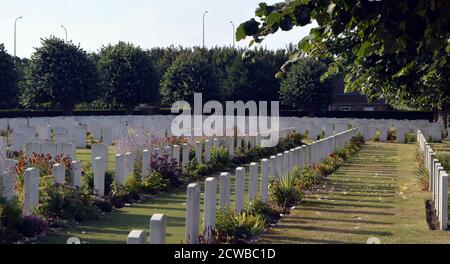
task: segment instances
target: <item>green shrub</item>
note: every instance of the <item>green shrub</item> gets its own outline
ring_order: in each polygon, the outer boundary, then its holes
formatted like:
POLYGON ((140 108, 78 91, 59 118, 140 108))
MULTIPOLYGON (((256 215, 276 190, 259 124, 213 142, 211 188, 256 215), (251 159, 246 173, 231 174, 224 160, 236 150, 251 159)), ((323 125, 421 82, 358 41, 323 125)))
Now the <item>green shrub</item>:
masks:
POLYGON ((221 239, 232 243, 236 243, 245 242, 250 240, 254 237, 259 235, 263 233, 265 228, 266 224, 265 220, 259 215, 255 215, 245 212, 241 214, 236 215, 230 210, 219 210, 217 214, 216 227, 216 232, 221 239))
POLYGON ((108 213, 112 211, 113 207, 109 200, 99 197, 94 197, 93 204, 97 209, 104 213, 108 213))
POLYGON ((53 184, 47 181, 41 190, 39 205, 36 208, 36 213, 42 216, 51 222, 63 220, 72 221, 80 221, 94 219, 98 218, 98 209, 93 205, 93 201, 90 194, 83 192, 76 188, 65 185, 53 184))
POLYGON ((211 159, 209 163, 208 164, 214 172, 215 171, 222 171, 229 167, 231 162, 228 150, 221 146, 217 148, 212 147, 211 152, 211 159))
POLYGON ((160 193, 168 190, 168 186, 167 182, 162 176, 159 172, 154 171, 143 177, 142 182, 141 190, 145 193, 153 195, 158 194, 160 193))
POLYGON ((0 244, 13 243, 23 238, 23 236, 17 229, 21 222, 22 218, 22 209, 18 200, 16 199, 7 202, 6 198, 0 197, 0 244))
POLYGON ((280 209, 280 208, 269 203, 265 203, 259 199, 255 199, 257 200, 252 200, 249 204, 246 210, 249 214, 256 215, 257 215, 263 218, 267 226, 267 224, 268 224, 277 222, 280 217, 280 213, 282 213, 284 209, 280 209))
POLYGON ((416 137, 414 133, 409 133, 411 132, 407 133, 405 139, 407 144, 408 143, 415 143, 416 141, 416 137))
POLYGON ((428 190, 429 188, 429 176, 428 171, 424 166, 423 164, 420 164, 419 167, 416 172, 416 178, 419 183, 420 187, 421 185, 422 190, 428 190))
POLYGON ((438 159, 442 166, 445 171, 450 171, 450 155, 437 155, 437 159, 438 159))
POLYGON ((301 191, 305 191, 309 189, 313 186, 319 183, 320 179, 320 175, 319 175, 311 168, 312 167, 306 166, 301 170, 303 171, 299 171, 297 167, 294 170, 294 176, 297 180, 296 185, 297 183, 298 187, 301 191))
POLYGON ((271 197, 278 205, 286 209, 286 208, 296 204, 300 202, 302 198, 302 194, 296 179, 295 174, 285 174, 271 181, 270 187, 269 189, 271 197))
POLYGON ((126 203, 132 203, 140 198, 138 192, 134 193, 132 193, 128 187, 123 185, 116 184, 114 181, 112 185, 112 189, 107 199, 111 204, 113 206, 117 208, 121 208, 125 206, 126 203))
POLYGON ((234 232, 234 236, 237 241, 242 240, 246 241, 250 240, 254 237, 262 234, 265 230, 266 222, 260 215, 253 215, 246 212, 242 212, 244 213, 237 215, 236 220, 237 225, 234 232))

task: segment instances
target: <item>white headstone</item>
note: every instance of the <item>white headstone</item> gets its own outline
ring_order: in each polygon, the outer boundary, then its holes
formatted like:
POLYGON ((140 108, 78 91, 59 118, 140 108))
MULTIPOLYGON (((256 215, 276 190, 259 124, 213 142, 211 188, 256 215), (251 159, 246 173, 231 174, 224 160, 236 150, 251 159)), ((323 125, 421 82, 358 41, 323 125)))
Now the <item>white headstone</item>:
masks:
POLYGON ((262 159, 261 162, 261 185, 260 190, 261 200, 265 203, 269 202, 268 201, 268 187, 269 167, 269 160, 265 159, 262 159))
POLYGON ((197 163, 200 164, 202 163, 202 143, 199 141, 196 142, 195 154, 197 163))
POLYGON ((86 138, 87 132, 85 127, 80 126, 76 126, 73 131, 74 137, 74 141, 73 141, 77 148, 86 148, 87 143, 86 142, 86 138))
POLYGON ((25 170, 24 179, 24 211, 23 211, 25 215, 30 215, 32 212, 33 208, 39 204, 39 191, 40 173, 38 169, 36 168, 29 168, 25 170))
POLYGON ((186 169, 189 165, 189 145, 187 144, 183 144, 182 147, 182 160, 183 168, 186 169))
POLYGON ((11 150, 16 151, 22 151, 25 143, 25 133, 21 132, 13 132, 11 136, 12 136, 11 146, 11 150))
POLYGON ((207 140, 204 141, 205 145, 205 150, 204 155, 205 159, 205 163, 209 163, 209 162, 211 159, 211 141, 207 140))
POLYGON ((200 187, 198 183, 193 183, 188 185, 187 189, 186 216, 186 220, 185 239, 187 244, 198 244, 199 240, 200 218, 200 187))
POLYGON ((102 143, 109 145, 111 145, 113 142, 113 129, 110 127, 103 127, 101 128, 102 134, 102 143))
POLYGON ((16 195, 15 188, 16 179, 14 170, 10 170, 6 171, 0 171, 0 196, 4 197, 8 200, 10 200, 16 195))
POLYGON ((81 174, 82 176, 81 167, 81 162, 77 161, 72 161, 71 181, 71 185, 74 187, 81 187, 81 174))
POLYGON ((151 216, 150 225, 150 244, 165 244, 166 242, 166 219, 167 217, 163 214, 155 214, 151 216))
POLYGON ((150 150, 146 149, 145 148, 142 152, 142 175, 144 176, 151 172, 151 154, 150 150))
POLYGON ((133 154, 132 152, 129 152, 125 153, 125 176, 124 181, 128 180, 126 179, 130 173, 134 173, 134 169, 135 169, 134 165, 134 161, 133 154))
POLYGON ((57 145, 52 143, 44 143, 42 144, 41 145, 41 150, 42 154, 47 155, 49 155, 53 158, 51 159, 55 159, 55 158, 57 154, 57 145))
POLYGON ((251 163, 249 169, 250 173, 249 186, 249 190, 248 194, 249 196, 249 201, 256 199, 258 192, 258 164, 256 163, 251 163))
POLYGON ((57 163, 52 166, 52 174, 55 179, 55 182, 61 184, 65 183, 65 168, 63 164, 57 163))
MULTIPOLYGON (((237 213, 241 213, 244 209, 245 204, 244 203, 245 180, 245 168, 241 167, 237 167, 235 173, 236 173, 235 184, 235 209, 237 213)), ((222 194, 221 197, 222 199, 222 194)))
POLYGON ((146 231, 140 230, 132 230, 127 237, 127 244, 145 244, 147 243, 148 235, 146 231))
POLYGON ((220 200, 219 204, 220 208, 224 209, 229 207, 230 203, 230 173, 226 172, 220 174, 220 200))
POLYGON ((174 145, 173 148, 173 159, 178 163, 176 164, 180 165, 180 158, 181 150, 179 145, 174 145))
POLYGON ((441 190, 440 191, 439 216, 440 230, 447 230, 448 228, 448 175, 446 172, 442 171, 439 178, 441 190))
POLYGON ((205 180, 205 185, 204 208, 204 231, 205 239, 208 244, 214 242, 214 236, 213 236, 216 224, 216 208, 217 200, 216 202, 217 190, 217 182, 214 177, 210 177, 205 180))
POLYGON ((95 193, 100 196, 105 196, 105 169, 106 165, 105 164, 106 162, 104 158, 100 157, 96 157, 94 160, 93 166, 94 174, 94 193, 95 193))
POLYGON ((105 165, 106 166, 102 169, 105 171, 106 171, 107 167, 106 168, 108 161, 108 145, 101 143, 97 144, 93 144, 91 147, 92 154, 91 155, 91 159, 92 164, 94 163, 94 159, 98 157, 99 157, 103 158, 105 165))
POLYGON ((116 156, 115 154, 115 178, 116 182, 120 184, 120 185, 124 185, 127 174, 126 167, 125 156, 121 154, 117 154, 116 156))

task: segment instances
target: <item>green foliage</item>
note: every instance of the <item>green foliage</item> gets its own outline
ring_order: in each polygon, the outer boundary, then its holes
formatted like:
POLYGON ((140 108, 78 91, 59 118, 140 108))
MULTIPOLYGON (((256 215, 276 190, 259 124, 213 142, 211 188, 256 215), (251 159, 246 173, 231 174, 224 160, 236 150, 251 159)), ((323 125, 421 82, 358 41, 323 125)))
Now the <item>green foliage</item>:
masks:
POLYGON ((241 56, 236 56, 233 61, 229 63, 226 68, 226 74, 224 74, 223 88, 222 88, 227 95, 225 100, 233 101, 237 101, 241 100, 245 102, 250 100, 259 101, 271 101, 278 100, 279 96, 278 92, 280 88, 280 82, 274 77, 283 62, 288 57, 282 52, 272 52, 262 49, 258 49, 254 51, 253 50, 251 58, 242 60, 241 56))
POLYGON ((246 212, 252 215, 260 216, 264 220, 266 225, 270 224, 271 223, 275 223, 279 220, 280 216, 280 215, 283 211, 284 210, 275 204, 271 203, 265 203, 259 199, 255 199, 257 200, 251 200, 246 209, 246 212))
POLYGON ((167 70, 161 82, 160 92, 161 100, 164 105, 170 105, 175 102, 183 100, 193 104, 194 93, 202 93, 205 101, 216 99, 221 99, 220 91, 216 74, 211 63, 206 55, 204 50, 197 50, 196 52, 189 54, 181 54, 167 70))
POLYGON ((317 58, 330 60, 328 71, 323 77, 340 72, 345 73, 346 87, 348 91, 360 90, 372 100, 383 99, 390 104, 396 104, 400 101, 409 107, 432 108, 448 110, 450 99, 448 90, 450 70, 448 40, 450 36, 450 3, 446 1, 411 0, 385 1, 353 0, 349 1, 331 1, 311 0, 309 1, 287 1, 271 5, 261 3, 255 13, 256 19, 252 18, 239 26, 236 35, 238 40, 249 36, 253 37, 252 43, 261 43, 268 35, 276 33, 280 29, 289 30, 294 26, 305 26, 314 20, 318 24, 298 43, 299 51, 290 57, 289 61, 282 69, 287 70, 290 64, 297 61, 305 53, 317 58))
POLYGON ((450 155, 445 155, 439 154, 438 153, 437 158, 443 167, 444 170, 446 171, 450 171, 450 155))
POLYGON ((265 220, 259 215, 255 215, 245 212, 241 214, 236 215, 230 210, 220 210, 217 212, 216 227, 216 231, 219 237, 224 237, 228 242, 235 243, 246 242, 250 240, 254 237, 259 235, 263 233, 265 228, 265 220))
POLYGON ((275 179, 271 182, 269 190, 271 198, 275 202, 280 206, 287 208, 300 202, 302 198, 302 193, 296 177, 292 174, 285 174, 275 179))
POLYGON ((52 37, 47 39, 42 39, 42 46, 36 49, 32 56, 26 71, 26 86, 21 99, 24 106, 31 108, 38 106, 43 107, 58 107, 64 110, 67 114, 71 114, 74 107, 77 103, 93 100, 98 92, 96 87, 97 77, 95 66, 85 51, 71 43, 67 43, 63 40, 52 37))
POLYGON ((405 139, 406 143, 415 143, 416 141, 416 137, 415 133, 411 133, 409 132, 405 135, 405 139))
POLYGON ((308 57, 298 60, 289 70, 286 78, 284 78, 281 84, 280 94, 283 106, 284 105, 291 108, 311 111, 313 113, 322 112, 326 110, 331 101, 333 89, 331 80, 321 80, 321 76, 327 71, 325 64, 317 60, 308 57))
POLYGON ((309 189, 320 182, 320 175, 315 172, 311 167, 307 166, 305 166, 301 171, 297 168, 294 169, 294 178, 296 178, 296 185, 297 183, 299 189, 303 191, 305 191, 309 189))
POLYGON ((7 53, 3 44, 0 44, 0 94, 2 95, 0 98, 0 109, 3 108, 14 107, 16 102, 17 104, 18 91, 18 87, 17 83, 18 79, 18 75, 15 69, 13 57, 7 53))
POLYGON ((22 219, 22 210, 20 204, 17 200, 7 201, 6 198, 0 197, 0 244, 12 243, 22 238, 22 234, 17 230, 18 225, 19 226, 22 219))
POLYGON ((120 208, 124 207, 126 203, 130 204, 136 201, 136 200, 140 200, 140 196, 138 191, 137 190, 133 190, 127 186, 117 184, 116 182, 113 182, 111 186, 111 190, 110 194, 106 197, 109 202, 116 208, 120 208))
POLYGON ((221 146, 217 148, 214 148, 216 147, 211 148, 211 159, 209 163, 208 162, 208 166, 210 166, 213 171, 223 171, 229 167, 231 163, 228 150, 221 146))
POLYGON ((83 192, 76 188, 65 185, 53 184, 50 177, 45 177, 49 180, 44 181, 44 185, 41 189, 40 194, 40 199, 39 204, 35 210, 37 214, 42 216, 52 222, 65 221, 80 221, 94 219, 98 218, 98 209, 94 206, 94 202, 89 193, 83 192))
POLYGON ((159 172, 154 171, 143 177, 142 182, 142 192, 154 195, 168 190, 168 186, 167 182, 162 176, 159 172))
POLYGON ((129 113, 141 103, 147 103, 156 99, 158 90, 157 86, 156 73, 151 59, 145 51, 129 43, 119 42, 116 46, 109 45, 101 49, 97 66, 100 77, 101 88, 104 93, 106 103, 112 106, 125 108, 129 113))

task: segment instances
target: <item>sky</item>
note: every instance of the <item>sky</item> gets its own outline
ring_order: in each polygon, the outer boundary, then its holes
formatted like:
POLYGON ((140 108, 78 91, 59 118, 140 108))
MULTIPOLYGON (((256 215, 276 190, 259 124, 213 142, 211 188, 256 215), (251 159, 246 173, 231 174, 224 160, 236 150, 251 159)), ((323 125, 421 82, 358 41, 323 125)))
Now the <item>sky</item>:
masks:
MULTIPOLYGON (((0 9, 0 43, 4 43, 7 50, 12 55, 14 51, 14 20, 22 15, 23 19, 17 21, 17 57, 30 57, 35 47, 39 47, 41 39, 52 35, 65 39, 65 33, 62 24, 67 28, 69 39, 89 52, 96 51, 103 45, 114 44, 120 41, 127 41, 146 49, 154 47, 166 47, 172 45, 189 47, 202 45, 202 18, 204 10, 208 11, 205 22, 205 43, 207 47, 232 45, 233 28, 229 21, 233 21, 236 27, 241 23, 253 17, 255 9, 262 0, 92 0, 3 0, 0 9)), ((296 28, 288 32, 280 31, 263 41, 262 46, 272 49, 285 48, 288 43, 297 43, 302 37, 307 35, 311 26, 296 28)), ((250 38, 236 43, 238 47, 247 47, 250 38)), ((268 3, 280 2, 269 0, 268 3)))

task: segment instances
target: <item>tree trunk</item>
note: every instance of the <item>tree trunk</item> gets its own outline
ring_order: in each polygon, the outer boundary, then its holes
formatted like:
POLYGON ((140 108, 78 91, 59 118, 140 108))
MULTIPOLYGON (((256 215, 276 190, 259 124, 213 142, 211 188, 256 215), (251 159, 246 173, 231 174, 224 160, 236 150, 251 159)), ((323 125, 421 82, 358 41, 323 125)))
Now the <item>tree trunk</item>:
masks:
POLYGON ((436 119, 435 117, 437 123, 443 126, 447 129, 448 127, 448 121, 450 110, 450 105, 448 104, 447 104, 442 107, 442 109, 437 110, 437 115, 435 115, 436 119))

